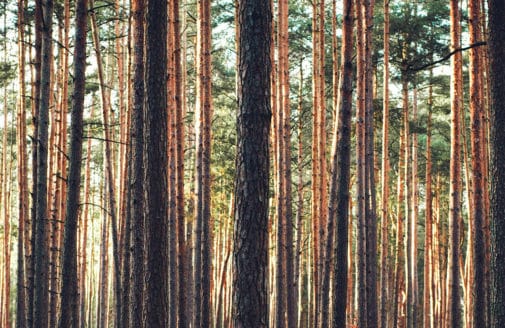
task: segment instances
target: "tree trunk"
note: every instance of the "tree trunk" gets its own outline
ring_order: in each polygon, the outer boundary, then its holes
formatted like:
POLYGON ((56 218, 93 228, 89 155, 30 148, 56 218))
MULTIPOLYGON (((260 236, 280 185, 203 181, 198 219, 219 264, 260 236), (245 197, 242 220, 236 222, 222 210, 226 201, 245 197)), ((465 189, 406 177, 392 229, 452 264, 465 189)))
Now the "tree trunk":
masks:
MULTIPOLYGON (((38 147, 38 142, 33 142, 32 153, 32 199, 29 224, 30 231, 26 234, 30 236, 30 255, 28 259, 29 264, 28 277, 28 310, 27 319, 29 327, 33 327, 35 294, 35 265, 36 231, 37 197, 38 177, 37 173, 38 157, 37 153, 38 147)), ((42 7, 40 3, 36 3, 34 11, 34 17, 35 35, 34 46, 35 52, 31 71, 32 95, 33 100, 32 107, 33 140, 38 140, 39 121, 38 116, 40 101, 41 70, 40 70, 42 58, 41 54, 42 38, 42 7)))
MULTIPOLYGON (((178 253, 178 307, 179 327, 183 328, 188 325, 187 308, 187 304, 189 297, 186 291, 190 288, 188 270, 186 269, 185 254, 187 249, 184 230, 185 226, 184 199, 184 143, 185 129, 184 125, 185 95, 185 81, 183 63, 186 62, 186 56, 181 50, 180 19, 179 0, 172 0, 173 11, 175 16, 173 25, 174 33, 174 54, 175 76, 175 102, 176 110, 175 114, 176 142, 176 210, 178 253)), ((183 21, 184 28, 186 23, 183 21)), ((184 20, 186 15, 184 13, 184 20)))
POLYGON ((144 114, 145 116, 144 104, 145 95, 144 86, 144 0, 133 0, 132 5, 133 57, 133 77, 132 122, 131 136, 132 146, 132 164, 131 201, 132 215, 132 271, 133 278, 130 299, 130 318, 132 326, 142 328, 144 325, 143 311, 144 307, 144 291, 145 253, 144 249, 145 245, 144 236, 145 230, 144 226, 145 222, 144 175, 143 163, 144 149, 144 114))
MULTIPOLYGON (((80 279, 79 283, 80 285, 79 290, 80 322, 80 327, 83 328, 86 326, 86 308, 92 301, 90 297, 86 298, 86 277, 88 256, 87 249, 88 231, 89 221, 93 217, 89 216, 90 200, 91 168, 90 170, 91 160, 91 128, 87 135, 88 139, 87 144, 87 150, 85 168, 84 206, 81 217, 82 236, 82 240, 80 257, 82 258, 81 262, 79 278, 80 279)), ((93 118, 93 104, 90 110, 90 118, 93 118)), ((93 255, 89 256, 90 264, 93 260, 93 255)), ((90 283, 88 287, 90 291, 93 289, 90 283)), ((89 326, 91 324, 88 320, 89 326)))
POLYGON ((432 168, 431 137, 432 119, 433 97, 433 86, 432 82, 433 78, 433 71, 431 68, 430 73, 429 82, 428 109, 426 145, 426 153, 425 192, 426 193, 425 200, 425 232, 424 255, 424 269, 423 274, 424 278, 423 283, 424 287, 423 298, 423 327, 426 328, 434 327, 435 321, 434 300, 435 302, 434 285, 433 254, 433 222, 432 199, 432 168))
POLYGON ((366 64, 365 77, 365 189, 366 207, 365 211, 366 243, 366 273, 367 327, 371 328, 376 327, 378 323, 377 300, 377 234, 376 209, 375 170, 374 131, 374 111, 373 106, 374 92, 373 81, 374 81, 372 61, 373 24, 374 0, 365 0, 363 4, 365 31, 365 60, 366 64))
MULTIPOLYGON (((112 237, 113 247, 114 286, 115 303, 116 307, 114 312, 116 321, 119 327, 121 327, 120 317, 121 309, 121 278, 119 252, 117 207, 116 202, 115 181, 113 169, 113 152, 111 144, 113 139, 113 134, 110 128, 111 125, 109 120, 110 100, 107 94, 100 47, 99 33, 95 13, 91 10, 91 22, 93 42, 95 49, 95 53, 97 62, 101 96, 104 129, 105 149, 105 174, 108 184, 107 188, 108 194, 108 202, 111 218, 112 237)), ((94 0, 89 0, 90 7, 94 9, 94 0)))
POLYGON ((353 48, 353 0, 345 0, 343 8, 342 55, 341 68, 342 76, 338 96, 338 121, 335 125, 336 130, 333 137, 330 184, 328 221, 335 221, 336 231, 336 241, 330 254, 334 257, 334 276, 332 297, 333 301, 333 316, 332 327, 346 327, 348 267, 348 228, 349 218, 351 150, 352 89, 352 78, 353 66, 352 62, 353 48))
POLYGON ((62 286, 60 327, 77 327, 79 319, 79 300, 77 266, 77 231, 79 212, 79 202, 81 178, 82 145, 83 131, 83 119, 85 88, 86 50, 87 16, 87 0, 81 0, 76 3, 76 22, 74 60, 74 79, 73 104, 71 120, 70 164, 69 169, 68 182, 63 251, 62 260, 62 286))
POLYGON ((405 204, 406 166, 407 162, 408 126, 408 83, 405 76, 402 76, 402 126, 400 134, 400 143, 398 169, 397 215, 396 238, 395 276, 393 316, 394 320, 393 327, 405 327, 405 308, 402 294, 404 290, 405 274, 404 225, 405 218, 407 214, 405 204))
POLYGON ((211 80, 211 56, 210 0, 201 0, 197 5, 199 15, 198 19, 197 66, 197 121, 196 125, 197 155, 197 170, 195 187, 197 196, 196 229, 197 234, 195 248, 196 255, 195 266, 195 327, 208 327, 210 323, 210 279, 211 257, 210 250, 211 246, 210 225, 210 203, 211 199, 210 188, 211 183, 210 174, 211 127, 212 109, 211 80))
MULTIPOLYGON (((485 139, 482 138, 483 122, 481 122, 484 103, 481 92, 482 77, 481 68, 481 59, 482 49, 479 47, 470 48, 470 109, 471 131, 472 159, 472 193, 473 215, 473 229, 472 234, 474 239, 473 246, 473 264, 474 272, 472 286, 473 303, 472 306, 473 310, 472 319, 474 328, 486 326, 485 273, 486 259, 484 235, 484 220, 485 208, 483 190, 485 187, 483 179, 483 170, 482 159, 484 156, 485 139)), ((470 45, 481 41, 480 20, 480 1, 476 0, 469 1, 469 13, 470 19, 469 23, 470 45)))
POLYGON ((167 67, 167 0, 149 0, 147 7, 146 46, 146 92, 147 100, 145 134, 145 159, 146 179, 145 183, 147 196, 146 205, 147 209, 146 224, 147 232, 146 237, 147 264, 146 271, 145 326, 150 327, 167 327, 169 322, 168 267, 168 178, 167 174, 168 160, 167 147, 168 143, 167 128, 168 121, 167 110, 167 81, 166 77, 167 67))
POLYGON ((358 293, 357 297, 359 306, 358 315, 358 325, 363 328, 367 328, 367 282, 366 278, 367 268, 367 248, 366 243, 367 239, 366 220, 366 159, 366 81, 366 57, 365 48, 366 38, 365 34, 366 25, 363 1, 359 0, 356 4, 357 30, 357 94, 356 117, 356 165, 357 187, 356 195, 357 217, 357 253, 358 259, 357 264, 358 270, 357 279, 358 293))
POLYGON ((47 200, 48 135, 51 76, 52 40, 52 24, 53 4, 53 0, 47 0, 35 3, 38 8, 40 4, 41 20, 41 35, 42 39, 41 48, 40 87, 38 114, 37 124, 38 128, 37 135, 37 170, 36 174, 37 178, 35 211, 36 215, 35 222, 34 265, 34 302, 33 323, 40 327, 46 327, 48 324, 48 314, 49 310, 48 295, 48 263, 48 252, 46 242, 47 200))
POLYGON ((18 168, 18 223, 18 235, 17 288, 16 317, 16 328, 21 328, 28 327, 27 314, 28 305, 31 306, 28 302, 25 277, 27 276, 27 272, 28 264, 24 256, 29 254, 28 249, 29 245, 25 243, 27 232, 25 229, 25 221, 28 220, 28 204, 29 200, 28 196, 27 165, 26 132, 25 71, 25 38, 24 33, 25 23, 24 18, 25 0, 18 0, 18 67, 19 91, 17 101, 18 110, 17 119, 18 168))
POLYGON ((388 250, 389 246, 388 229, 388 217, 389 213, 388 209, 389 187, 389 68, 389 59, 390 21, 389 4, 390 0, 384 0, 384 57, 383 80, 383 105, 382 128, 382 150, 381 173, 381 254, 380 293, 381 297, 380 308, 380 328, 388 328, 388 302, 390 299, 388 293, 388 250))
MULTIPOLYGON (((449 245, 448 270, 447 282, 448 292, 448 321, 452 327, 459 327, 461 323, 459 280, 459 248, 460 228, 459 226, 461 214, 460 202, 461 194, 461 147, 459 139, 461 134, 460 127, 460 113, 462 101, 462 56, 460 51, 451 57, 451 131, 450 174, 450 197, 449 236, 450 240, 449 245)), ((455 0, 451 0, 450 4, 451 16, 451 50, 460 48, 460 35, 461 35, 459 2, 455 0)))
POLYGON ((268 0, 244 0, 239 2, 238 14, 240 30, 239 45, 239 110, 237 124, 238 145, 235 193, 235 208, 234 249, 233 260, 234 266, 233 289, 233 321, 235 327, 268 327, 267 271, 268 259, 268 227, 269 134, 271 116, 270 103, 270 75, 271 71, 270 48, 272 25, 272 11, 268 0))
POLYGON ((505 74, 505 26, 502 19, 505 14, 505 2, 494 0, 489 0, 489 44, 490 66, 490 90, 492 107, 491 114, 491 147, 492 151, 491 168, 491 272, 491 327, 505 327, 505 268, 502 261, 505 255, 505 223, 502 218, 505 211, 505 148, 505 129, 505 113, 503 109, 505 105, 505 86, 502 81, 505 74))

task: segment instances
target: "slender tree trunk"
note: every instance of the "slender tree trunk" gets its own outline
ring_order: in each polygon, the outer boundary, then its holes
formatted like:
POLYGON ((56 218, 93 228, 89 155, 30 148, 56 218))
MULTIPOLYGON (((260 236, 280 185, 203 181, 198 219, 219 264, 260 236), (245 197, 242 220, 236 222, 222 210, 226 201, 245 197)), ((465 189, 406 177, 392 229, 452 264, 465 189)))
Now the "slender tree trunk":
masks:
POLYGON ((268 204, 269 194, 268 190, 269 172, 269 132, 271 116, 270 102, 270 76, 272 64, 270 58, 272 23, 272 11, 268 0, 244 0, 239 2, 238 13, 239 31, 239 110, 237 124, 238 145, 235 193, 235 205, 234 250, 233 260, 234 266, 233 289, 233 324, 237 327, 267 327, 268 323, 267 277, 268 255, 268 204))
POLYGON ((25 38, 24 33, 25 23, 24 18, 25 0, 18 0, 18 68, 19 90, 17 101, 17 106, 18 112, 17 116, 18 172, 18 223, 18 240, 17 249, 18 253, 17 284, 16 319, 16 328, 23 328, 28 326, 27 317, 27 305, 28 297, 27 299, 26 280, 28 264, 24 256, 28 254, 28 246, 26 243, 26 237, 25 222, 28 218, 28 201, 27 161, 26 138, 26 131, 25 72, 25 38))
POLYGON ((389 190, 389 68, 389 56, 390 22, 389 6, 390 0, 384 0, 384 57, 383 80, 383 105, 382 128, 382 145, 381 178, 381 254, 380 293, 381 297, 380 308, 380 328, 388 328, 388 302, 390 299, 388 293, 388 251, 389 247, 388 224, 389 212, 388 208, 389 190))
POLYGON ((400 143, 398 169, 397 219, 396 234, 396 247, 395 270, 394 302, 393 315, 394 320, 393 327, 405 327, 405 308, 402 294, 404 290, 405 274, 404 226, 404 222, 407 214, 405 206, 405 193, 406 175, 408 132, 408 83, 405 76, 402 76, 402 97, 403 101, 402 108, 402 128, 400 134, 400 143))
MULTIPOLYGON (((485 260, 486 256, 485 252, 484 229, 484 218, 485 208, 483 190, 485 187, 483 179, 483 170, 482 159, 484 156, 485 139, 482 138, 483 121, 481 123, 483 107, 483 100, 480 93, 482 81, 481 64, 480 66, 482 50, 478 47, 470 48, 470 108, 471 130, 472 160, 472 191, 473 217, 469 218, 473 221, 473 229, 472 234, 474 239, 473 246, 473 264, 474 272, 472 285, 473 305, 472 303, 473 312, 472 316, 473 328, 486 326, 485 273, 485 260)), ((469 12, 470 20, 469 24, 470 40, 471 45, 472 44, 481 40, 480 22, 480 3, 476 0, 469 1, 469 12)))
MULTIPOLYGON (((175 114, 176 140, 176 196, 176 208, 178 255, 178 305, 179 327, 183 328, 188 325, 187 308, 187 304, 189 297, 186 292, 189 288, 189 275, 186 268, 185 255, 187 249, 184 230, 185 226, 184 199, 184 143, 185 129, 183 119, 184 119, 185 99, 185 82, 183 65, 186 61, 185 56, 182 56, 181 45, 180 19, 179 0, 172 0, 174 15, 174 54, 175 76, 175 100, 176 110, 175 114)), ((185 27, 184 20, 183 25, 185 27)))
MULTIPOLYGON (((86 326, 86 309, 87 305, 91 304, 91 297, 86 298, 86 277, 88 256, 87 250, 88 230, 89 222, 92 216, 89 216, 90 200, 91 169, 90 167, 91 163, 91 150, 92 144, 91 133, 91 129, 89 129, 87 135, 88 140, 87 143, 87 150, 85 168, 84 206, 81 217, 81 226, 83 226, 82 237, 82 243, 80 256, 82 260, 80 268, 79 281, 80 286, 79 290, 80 322, 80 327, 83 328, 86 326)), ((90 118, 93 118, 93 104, 90 111, 90 118)), ((93 260, 92 255, 89 258, 91 264, 93 260)), ((92 288, 91 283, 88 287, 90 291, 92 288)), ((92 323, 88 321, 88 325, 92 323)))
POLYGON ((70 165, 68 179, 68 188, 65 218, 65 226, 63 252, 62 259, 62 283, 61 314, 59 325, 61 328, 68 327, 77 327, 79 319, 79 300, 77 266, 77 231, 79 211, 79 204, 81 173, 83 126, 83 119, 85 88, 86 50, 87 16, 87 0, 79 0, 76 4, 76 23, 74 59, 74 85, 71 124, 70 165))
POLYGON ((320 90, 321 67, 320 38, 321 34, 319 30, 320 26, 319 22, 321 18, 319 11, 319 5, 322 0, 312 1, 312 70, 313 74, 312 85, 313 104, 312 113, 312 164, 311 185, 312 199, 311 197, 312 246, 312 289, 311 320, 317 328, 320 317, 320 282, 321 278, 320 261, 321 246, 320 235, 320 227, 322 223, 322 219, 319 213, 322 213, 321 202, 320 184, 321 170, 319 157, 320 133, 320 117, 319 112, 321 111, 320 90))
MULTIPOLYGON (((447 284, 448 290, 448 321, 452 327, 459 327, 461 323, 459 280, 459 267, 458 263, 459 257, 460 220, 461 214, 460 202, 461 188, 461 166, 460 123, 460 114, 462 99, 462 56, 460 51, 451 57, 451 136, 450 191, 449 241, 448 274, 447 284)), ((460 48, 460 33, 461 35, 459 2, 455 0, 451 0, 450 4, 451 16, 451 50, 460 48)))
MULTIPOLYGON (((108 213, 103 209, 103 220, 101 228, 100 260, 99 274, 100 274, 98 282, 99 290, 98 289, 97 311, 96 318, 97 316, 97 328, 107 328, 108 310, 108 292, 109 282, 108 284, 109 276, 109 255, 108 257, 109 234, 108 213)), ((104 206, 107 202, 105 198, 106 191, 104 185, 100 188, 103 189, 101 193, 102 203, 104 206)), ((105 206, 101 207, 105 209, 105 206)))
POLYGON ((278 202, 277 206, 280 211, 277 218, 277 246, 278 250, 276 272, 277 280, 276 289, 277 287, 276 327, 292 327, 294 323, 296 302, 294 298, 293 271, 293 242, 291 184, 291 145, 290 138, 291 134, 290 121, 289 82, 288 37, 288 4, 287 0, 281 0, 278 6, 278 32, 277 37, 279 58, 278 69, 277 100, 277 136, 276 140, 279 159, 277 163, 278 189, 278 202))
POLYGON ((377 327, 378 323, 377 298, 377 235, 376 208, 375 173, 374 130, 374 116, 373 101, 374 97, 372 55, 373 24, 374 0, 365 0, 363 4, 365 31, 365 60, 366 64, 365 77, 365 180, 366 216, 365 220, 366 234, 366 252, 367 256, 366 273, 367 324, 368 328, 377 327))
MULTIPOLYGON (((4 116, 2 150, 2 190, 1 194, 2 198, 3 216, 4 221, 3 230, 3 252, 4 257, 3 262, 4 268, 4 280, 2 288, 4 293, 2 302, 3 310, 2 325, 7 328, 11 328, 10 307, 11 299, 10 295, 11 287, 11 278, 10 274, 11 260, 11 240, 10 236, 11 232, 10 223, 10 214, 9 209, 10 203, 9 199, 10 177, 8 170, 8 152, 7 145, 8 123, 7 89, 4 85, 4 100, 3 105, 4 109, 3 116, 4 116)), ((6 28, 5 19, 4 20, 4 28, 6 28)))
MULTIPOLYGON (((412 149, 411 154, 411 176, 410 211, 410 215, 408 231, 410 244, 408 257, 409 261, 409 267, 408 269, 410 278, 409 285, 409 316, 408 325, 411 327, 418 327, 417 321, 419 313, 418 308, 418 296, 417 257, 417 226, 419 202, 418 171, 418 141, 417 134, 414 130, 411 134, 412 149)), ((412 105, 412 122, 417 125, 417 86, 414 86, 412 105)))
POLYGON ((505 144, 505 132, 503 128, 505 124, 505 113, 503 109, 505 105, 505 88, 502 81, 505 73, 505 26, 502 19, 505 14, 505 2, 494 0, 489 0, 489 44, 490 66, 490 91, 492 107, 491 114, 491 178, 491 285, 491 327, 500 327, 505 326, 505 268, 502 262, 505 251, 505 224, 503 217, 505 202, 505 152, 503 148, 505 144))
MULTIPOLYGON (((115 182, 113 167, 113 152, 111 144, 113 139, 113 134, 110 128, 109 112, 110 110, 110 100, 105 89, 105 80, 101 55, 99 33, 95 13, 91 10, 91 23, 93 39, 93 43, 95 48, 95 54, 97 59, 98 73, 100 85, 104 128, 105 150, 105 173, 108 184, 107 188, 108 192, 108 203, 110 211, 111 219, 113 250, 114 284, 115 304, 115 319, 119 327, 121 327, 120 317, 121 309, 121 278, 119 252, 117 207, 116 203, 115 182)), ((94 8, 94 0, 89 0, 90 8, 94 8)))
POLYGON ((297 172, 298 176, 297 195, 296 231, 296 241, 294 263, 295 277, 294 275, 295 293, 295 300, 298 314, 295 323, 295 327, 300 327, 303 321, 303 306, 302 302, 303 290, 303 270, 302 259, 303 217, 304 204, 303 197, 303 149, 303 106, 303 88, 304 84, 303 73, 303 61, 300 62, 300 77, 298 93, 298 105, 297 109, 298 113, 298 135, 297 172))
POLYGON ((428 98, 428 109, 426 145, 426 163, 425 182, 426 180, 425 191, 426 195, 425 202, 425 232, 424 255, 424 260, 423 283, 424 287, 423 296, 423 327, 426 328, 434 327, 435 322, 434 317, 435 317, 434 304, 435 299, 434 288, 433 252, 433 222, 432 199, 432 163, 431 140, 432 117, 433 99, 433 86, 432 82, 433 78, 433 71, 431 68, 430 72, 428 98))
POLYGON ((36 206, 34 256, 34 304, 33 323, 40 327, 46 327, 48 323, 49 302, 48 301, 48 263, 48 252, 46 242, 47 200, 47 175, 49 110, 51 78, 52 38, 52 24, 53 4, 52 0, 37 2, 37 8, 40 3, 41 21, 41 35, 42 39, 41 46, 40 89, 37 126, 38 126, 37 137, 37 167, 36 206))
POLYGON ((212 116, 211 75, 211 63, 210 52, 211 48, 210 9, 210 0, 198 1, 198 16, 197 69, 197 126, 196 130, 197 148, 197 180, 195 184, 197 196, 196 229, 197 237, 195 247, 196 256, 195 267, 195 326, 208 327, 210 323, 210 279, 211 257, 210 250, 211 246, 210 225, 210 186, 211 182, 210 175, 211 120, 212 116))
POLYGON ((357 281, 358 289, 358 302, 359 306, 358 317, 358 325, 363 328, 367 328, 367 285, 366 278, 367 252, 366 209, 367 205, 366 200, 366 131, 366 61, 365 44, 366 40, 365 33, 365 22, 363 1, 359 0, 356 5, 357 29, 357 92, 356 127, 356 165, 357 187, 356 197, 357 213, 357 253, 358 259, 357 263, 358 271, 357 281))
POLYGON ((174 43, 175 37, 174 28, 175 13, 173 10, 173 3, 167 1, 168 5, 167 18, 167 67, 168 71, 167 88, 167 106, 168 110, 167 135, 168 142, 167 146, 168 150, 168 199, 169 203, 168 212, 168 239, 169 259, 168 263, 169 267, 169 305, 169 327, 176 327, 177 323, 178 304, 177 303, 177 253, 176 208, 176 159, 176 125, 175 116, 176 112, 175 95, 175 72, 174 43))

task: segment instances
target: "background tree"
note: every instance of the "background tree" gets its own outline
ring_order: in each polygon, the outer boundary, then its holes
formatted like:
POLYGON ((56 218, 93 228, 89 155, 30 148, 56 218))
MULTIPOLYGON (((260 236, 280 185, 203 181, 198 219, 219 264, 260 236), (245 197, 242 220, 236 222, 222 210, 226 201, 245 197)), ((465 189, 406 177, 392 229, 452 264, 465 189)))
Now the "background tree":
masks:
POLYGON ((77 326, 79 319, 78 269, 77 260, 77 231, 79 212, 79 206, 81 178, 81 169, 83 138, 83 120, 85 87, 87 16, 87 0, 76 1, 76 44, 74 52, 74 82, 73 101, 71 121, 71 137, 67 197, 65 217, 65 224, 62 261, 62 293, 60 327, 72 327, 77 326))

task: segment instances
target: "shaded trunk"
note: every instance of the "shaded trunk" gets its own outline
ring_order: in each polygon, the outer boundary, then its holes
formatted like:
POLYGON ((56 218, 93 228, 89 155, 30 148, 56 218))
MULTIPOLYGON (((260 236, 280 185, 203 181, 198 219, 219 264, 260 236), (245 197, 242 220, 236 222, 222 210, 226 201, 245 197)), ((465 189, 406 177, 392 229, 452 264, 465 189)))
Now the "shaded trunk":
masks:
POLYGON ((144 145, 144 99, 145 95, 144 86, 144 0, 136 0, 132 2, 131 14, 132 16, 133 46, 133 73, 132 118, 131 140, 132 144, 132 168, 131 195, 130 204, 132 211, 132 284, 130 298, 130 320, 132 326, 142 328, 144 325, 143 315, 144 301, 145 243, 145 226, 144 171, 143 167, 144 145))
POLYGON ((239 2, 238 13, 239 31, 239 81, 238 85, 239 109, 237 124, 238 148, 236 165, 235 204, 234 250, 233 259, 234 272, 233 281, 233 324, 238 327, 264 327, 268 325, 267 271, 268 259, 268 204, 269 194, 268 190, 269 172, 269 133, 271 117, 270 103, 270 75, 271 71, 270 48, 272 25, 272 11, 268 0, 245 0, 239 2))
POLYGON ((169 325, 168 264, 169 255, 168 250, 168 177, 167 173, 168 161, 167 144, 168 146, 167 85, 167 0, 149 0, 147 6, 146 43, 146 93, 147 101, 145 129, 145 159, 144 163, 146 171, 145 179, 146 210, 146 241, 147 263, 146 270, 145 321, 146 327, 165 327, 169 325))
POLYGON ((338 121, 335 125, 336 129, 333 139, 330 185, 330 195, 328 221, 335 221, 336 231, 336 241, 331 252, 334 257, 334 279, 332 288, 333 310, 333 316, 332 327, 346 327, 347 301, 348 263, 348 236, 350 194, 349 189, 350 185, 352 110, 352 78, 353 66, 352 62, 353 48, 353 0, 345 0, 343 8, 343 31, 341 71, 342 75, 338 96, 338 121))
POLYGON ((505 15, 505 3, 497 0, 489 0, 489 44, 490 66, 490 93, 492 106, 491 113, 491 176, 491 287, 491 327, 505 327, 505 268, 502 261, 505 255, 505 222, 502 217, 505 210, 505 130, 505 113, 503 109, 505 105, 505 86, 502 81, 505 74, 505 26, 502 19, 505 15))

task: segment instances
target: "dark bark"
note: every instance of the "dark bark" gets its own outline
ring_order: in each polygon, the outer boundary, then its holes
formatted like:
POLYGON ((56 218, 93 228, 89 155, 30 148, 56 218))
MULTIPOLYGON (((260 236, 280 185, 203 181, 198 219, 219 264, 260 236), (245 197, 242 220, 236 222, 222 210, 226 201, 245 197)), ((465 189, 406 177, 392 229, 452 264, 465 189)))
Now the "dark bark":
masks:
POLYGON ((46 0, 36 3, 37 7, 40 3, 42 12, 41 33, 42 41, 41 48, 40 85, 39 103, 37 124, 38 128, 37 151, 37 169, 36 174, 37 178, 36 193, 35 240, 33 253, 34 257, 34 303, 33 324, 39 327, 46 327, 48 323, 49 302, 48 301, 48 285, 49 279, 48 274, 49 264, 48 251, 46 243, 47 199, 48 138, 49 114, 51 78, 52 40, 52 28, 53 0, 46 0))
POLYGON ((350 178, 352 111, 352 78, 353 66, 352 62, 353 48, 353 0, 346 0, 343 7, 342 56, 342 62, 341 66, 342 76, 339 93, 338 128, 332 156, 330 188, 330 196, 328 220, 333 220, 336 225, 336 239, 333 254, 335 259, 334 268, 333 293, 333 316, 332 327, 345 327, 346 323, 348 252, 348 231, 350 190, 349 192, 350 178))
POLYGON ((235 327, 268 327, 268 296, 267 291, 268 269, 268 257, 269 147, 269 137, 271 116, 270 97, 270 85, 271 63, 270 57, 272 24, 272 11, 268 0, 241 0, 239 4, 238 20, 240 25, 238 102, 239 108, 237 123, 238 149, 236 165, 234 247, 233 262, 234 266, 233 287, 233 321, 235 327))
MULTIPOLYGON (((122 242, 121 251, 121 298, 121 314, 117 314, 121 316, 120 321, 123 327, 131 327, 130 320, 130 309, 129 305, 130 301, 130 296, 132 292, 131 278, 132 270, 131 262, 132 252, 131 248, 132 242, 132 210, 131 203, 128 202, 125 206, 124 215, 124 225, 121 231, 121 244, 122 242)), ((127 159, 126 166, 126 177, 124 177, 127 181, 131 179, 132 173, 131 161, 132 161, 131 149, 128 149, 125 158, 127 159)), ((125 199, 127 200, 131 199, 131 186, 128 184, 125 191, 125 199)))
POLYGON ((167 126, 168 122, 167 99, 167 0, 149 0, 147 5, 146 46, 146 93, 147 101, 145 129, 145 160, 146 178, 145 184, 146 190, 146 224, 147 232, 146 239, 147 253, 145 309, 145 326, 150 327, 167 327, 169 323, 168 266, 168 177, 167 173, 168 163, 167 147, 168 143, 167 126))
POLYGON ((492 151, 491 170, 491 288, 491 327, 505 327, 505 267, 502 262, 505 255, 505 223, 503 219, 505 211, 505 128, 505 85, 504 81, 505 71, 505 25, 503 19, 505 15, 505 2, 498 0, 489 0, 489 44, 490 66, 490 86, 492 107, 491 112, 491 147, 492 151))
POLYGON ((79 202, 81 178, 81 170, 83 135, 83 119, 85 86, 87 17, 87 0, 77 0, 76 5, 76 20, 74 62, 74 80, 73 103, 71 115, 71 130, 70 153, 67 195, 62 262, 62 280, 61 313, 59 324, 60 328, 69 327, 77 327, 79 320, 79 300, 77 270, 77 232, 79 212, 79 202))
POLYGON ((373 67, 372 56, 373 24, 374 0, 364 0, 365 24, 365 61, 366 59, 365 78, 365 170, 366 224, 366 252, 367 256, 366 271, 366 288, 367 310, 367 327, 372 328, 378 326, 377 295, 377 231, 375 178, 374 129, 373 88, 373 67))
POLYGON ((133 104, 131 137, 132 145, 132 186, 131 197, 132 219, 132 247, 133 251, 132 256, 133 276, 130 306, 130 318, 132 326, 142 328, 144 322, 143 318, 144 300, 144 277, 145 263, 144 240, 145 229, 144 228, 144 215, 145 211, 144 198, 144 173, 143 166, 144 132, 144 18, 144 0, 137 0, 132 1, 133 61, 133 104))

